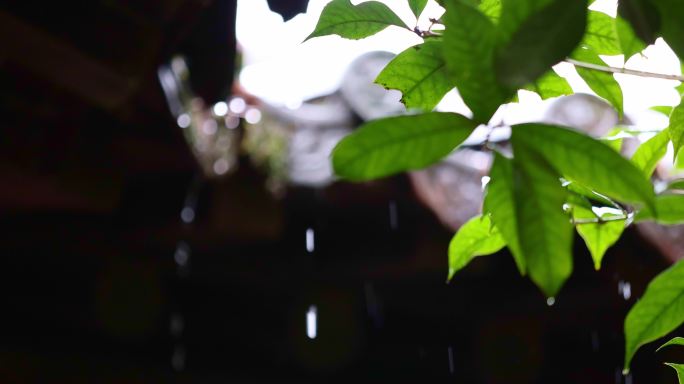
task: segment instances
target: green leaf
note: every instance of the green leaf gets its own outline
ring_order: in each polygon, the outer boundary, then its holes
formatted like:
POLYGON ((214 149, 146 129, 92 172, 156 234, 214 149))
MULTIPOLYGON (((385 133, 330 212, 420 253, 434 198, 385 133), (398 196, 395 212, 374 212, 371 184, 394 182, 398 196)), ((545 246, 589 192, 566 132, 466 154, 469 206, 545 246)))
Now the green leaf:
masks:
POLYGON ((668 185, 668 189, 671 190, 684 190, 684 179, 679 179, 681 180, 676 180, 672 182, 668 185))
POLYGON ((640 145, 632 157, 632 161, 637 167, 643 171, 646 176, 650 178, 655 170, 658 163, 666 154, 668 145, 670 141, 670 137, 667 129, 660 132, 652 138, 640 145))
POLYGON ((600 139, 601 142, 609 146, 619 153, 621 152, 623 141, 623 137, 620 135, 624 132, 622 128, 617 127, 613 129, 605 136, 600 139))
POLYGON ((388 7, 384 4, 376 1, 368 1, 355 6, 348 0, 333 0, 325 6, 319 19, 314 31, 308 36, 306 40, 317 37, 336 34, 344 38, 357 40, 371 36, 379 32, 392 25, 407 28, 404 22, 388 7))
POLYGON ((499 24, 499 28, 503 41, 507 42, 520 27, 527 20, 534 14, 539 12, 555 0, 502 0, 499 24))
POLYGON ((684 103, 674 108, 670 116, 670 121, 668 131, 672 142, 674 147, 674 153, 677 155, 684 146, 684 103))
MULTIPOLYGON (((625 220, 614 220, 612 221, 606 221, 595 223, 585 223, 576 225, 577 231, 584 241, 591 254, 596 271, 600 269, 602 260, 607 250, 618 241, 625 228, 625 220)), ((573 215, 575 219, 598 219, 598 217, 592 210, 581 207, 573 207, 573 215)), ((610 219, 618 215, 613 215, 607 214, 602 216, 602 219, 610 219)))
POLYGON ((484 14, 491 20, 495 23, 498 23, 501 15, 502 3, 501 5, 502 0, 482 0, 479 6, 480 11, 484 14))
POLYGON ((474 120, 481 123, 487 123, 499 106, 508 100, 513 91, 508 91, 502 88, 497 82, 494 75, 493 64, 494 49, 497 42, 497 33, 494 24, 483 14, 477 9, 456 0, 450 0, 446 2, 447 12, 444 17, 446 29, 443 39, 444 56, 450 75, 453 79, 463 100, 473 113, 474 120))
POLYGON ((679 384, 683 384, 684 382, 684 364, 666 363, 664 364, 667 365, 671 367, 676 371, 678 379, 679 384))
POLYGON ((601 194, 627 202, 642 203, 648 206, 653 204, 654 195, 653 188, 650 182, 637 167, 604 144, 574 130, 557 126, 542 124, 523 124, 512 127, 512 138, 519 148, 522 144, 531 151, 536 151, 568 180, 577 182, 601 194))
POLYGON ((654 43, 657 37, 657 33, 660 28, 660 16, 658 10, 651 2, 651 0, 620 0, 618 3, 618 14, 626 20, 632 27, 636 35, 643 41, 648 44, 654 43))
POLYGON ((674 337, 674 338, 670 340, 658 348, 656 351, 657 352, 666 347, 674 345, 683 346, 684 346, 684 337, 674 337))
POLYGON ((671 225, 684 224, 684 195, 680 194, 666 194, 656 196, 655 201, 655 215, 649 210, 643 210, 638 212, 635 219, 637 221, 655 221, 660 224, 671 225))
POLYGON ((476 126, 474 122, 458 114, 432 112, 419 115, 392 117, 369 122, 350 135, 344 138, 334 149, 332 155, 333 167, 337 175, 352 181, 364 181, 383 177, 403 171, 423 168, 440 160, 466 139, 476 126))
POLYGON ((643 51, 647 47, 643 40, 638 37, 630 24, 621 17, 617 16, 615 25, 620 45, 621 50, 624 55, 625 61, 634 55, 643 51))
POLYGON ((571 192, 577 195, 582 196, 590 200, 606 206, 614 207, 615 203, 606 197, 593 191, 589 188, 575 182, 566 182, 566 188, 571 192))
POLYGON ((514 138, 513 143, 515 155, 513 162, 513 180, 519 242, 525 259, 530 278, 544 293, 548 298, 556 295, 572 272, 572 254, 573 228, 568 217, 562 208, 567 198, 567 192, 561 185, 558 174, 542 159, 535 154, 517 146, 514 138))
POLYGON ((416 17, 418 19, 427 5, 428 0, 408 0, 409 4, 410 7, 413 13, 416 17))
POLYGON ((597 52, 604 55, 617 55, 623 53, 621 48, 616 26, 616 19, 602 12, 594 11, 588 13, 587 29, 582 43, 597 52))
POLYGON ((684 322, 684 262, 680 261, 654 278, 648 286, 643 296, 632 308, 627 315, 624 326, 625 336, 625 371, 629 370, 631 361, 635 353, 641 346, 665 336, 684 322))
MULTIPOLYGON (((576 66, 576 69, 579 75, 596 94, 610 103, 617 110, 620 118, 624 115, 623 102, 623 94, 619 84, 612 74, 576 66)), ((606 66, 606 64, 598 55, 594 50, 585 47, 581 47, 573 52, 572 57, 576 60, 592 64, 606 66)))
POLYGON ((497 228, 493 226, 488 216, 478 216, 471 219, 461 227, 451 241, 449 248, 449 271, 448 280, 451 280, 455 273, 463 268, 473 259, 478 256, 490 255, 499 251, 506 245, 497 228))
POLYGON ((587 16, 587 0, 555 0, 541 10, 530 15, 520 26, 506 43, 498 50, 494 65, 498 81, 509 88, 518 89, 534 81, 549 70, 554 65, 566 58, 577 46, 584 36, 587 16))
POLYGON ((495 157, 490 172, 490 181, 487 186, 486 196, 484 200, 483 211, 491 214, 491 219, 499 230, 515 261, 521 275, 526 275, 526 264, 524 256, 520 246, 518 232, 518 221, 515 203, 513 176, 513 168, 512 161, 506 158, 497 152, 495 152, 495 157))
POLYGON ((573 91, 566 79, 560 76, 555 71, 551 70, 544 75, 524 88, 530 91, 536 92, 543 100, 556 97, 573 94, 573 91))
POLYGON ((672 49, 680 58, 684 58, 684 26, 681 21, 684 20, 684 4, 679 0, 652 0, 652 2, 660 12, 660 34, 672 49))
POLYGON ((661 113, 669 117, 674 109, 674 107, 670 106, 655 106, 650 108, 653 111, 661 113))
POLYGON ((396 89, 402 92, 403 96, 401 100, 408 108, 418 108, 430 112, 453 87, 452 83, 449 78, 445 63, 442 57, 442 41, 432 40, 420 45, 409 48, 397 56, 384 68, 375 81, 386 88, 396 89))

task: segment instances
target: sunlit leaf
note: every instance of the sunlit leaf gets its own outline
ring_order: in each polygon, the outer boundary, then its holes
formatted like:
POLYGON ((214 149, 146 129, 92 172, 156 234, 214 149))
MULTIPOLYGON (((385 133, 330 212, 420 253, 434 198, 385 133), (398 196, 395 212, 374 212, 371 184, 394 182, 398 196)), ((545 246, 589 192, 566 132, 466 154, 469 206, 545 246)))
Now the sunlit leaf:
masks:
POLYGON ((529 151, 537 151, 557 170, 568 180, 577 182, 599 193, 622 201, 652 205, 654 197, 653 188, 650 182, 636 166, 606 145, 583 134, 567 128, 543 124, 523 124, 512 127, 512 139, 518 146, 525 145, 529 151))
MULTIPOLYGON (((623 94, 619 84, 615 79, 613 74, 576 66, 577 72, 587 84, 596 94, 610 103, 618 112, 621 118, 624 112, 623 105, 623 94)), ((597 52, 586 47, 581 47, 573 52, 572 57, 579 61, 591 64, 606 66, 606 63, 598 56, 597 52)))
POLYGON ((513 179, 518 236, 521 250, 525 258, 529 277, 549 298, 556 295, 572 272, 572 253, 573 229, 568 216, 562 209, 567 197, 567 192, 561 185, 558 174, 542 159, 532 152, 527 152, 525 148, 517 147, 514 139, 513 179))
POLYGON ((478 8, 489 18, 495 23, 498 23, 501 13, 502 4, 502 0, 482 0, 478 8))
POLYGON ((449 272, 448 279, 451 280, 455 273, 462 269, 473 259, 478 256, 483 256, 492 254, 500 250, 506 245, 497 228, 493 226, 489 217, 485 215, 472 218, 461 227, 451 241, 449 248, 449 272))
POLYGON ((601 142, 611 147, 617 152, 621 152, 623 141, 623 137, 621 136, 623 133, 623 129, 618 127, 613 129, 605 136, 600 139, 601 142))
MULTIPOLYGON (((607 250, 618 241, 624 230, 625 224, 624 220, 610 220, 617 215, 606 214, 601 218, 607 220, 602 222, 577 224, 576 229, 579 234, 583 239, 591 254, 596 271, 600 269, 602 260, 607 250)), ((573 217, 576 219, 598 219, 598 217, 592 210, 581 207, 573 207, 573 217)))
POLYGON ((661 224, 671 225, 680 224, 684 224, 684 195, 680 194, 665 194, 656 196, 655 201, 655 214, 649 210, 643 210, 638 212, 635 219, 637 221, 654 221, 661 224))
POLYGON ((600 204, 604 206, 613 206, 616 204, 606 197, 591 190, 591 189, 584 186, 576 182, 570 182, 566 184, 566 188, 571 192, 578 195, 582 196, 590 200, 600 204))
POLYGON ((667 130, 663 130, 652 138, 640 145, 632 157, 632 161, 636 166, 642 170, 647 177, 651 176, 655 170, 658 163, 666 154, 668 145, 670 141, 670 137, 667 130))
POLYGON ((441 100, 447 92, 453 88, 442 55, 442 41, 431 40, 420 45, 409 48, 397 56, 384 68, 375 81, 386 88, 396 89, 402 92, 403 96, 401 100, 408 108, 416 108, 428 111, 432 110, 441 100))
POLYGON ((425 8, 427 4, 428 0, 408 0, 409 4, 410 7, 413 13, 416 17, 417 18, 419 18, 425 8))
POLYGON ((541 77, 525 87, 525 89, 537 93, 542 99, 546 99, 573 94, 573 91, 566 79, 560 76, 555 71, 551 70, 541 77))
POLYGON ((680 346, 684 346, 684 337, 675 337, 673 338, 664 344, 660 346, 657 350, 658 351, 666 347, 674 345, 680 346))
POLYGON ((306 39, 328 35, 338 35, 344 38, 351 39, 362 39, 373 35, 392 25, 407 28, 404 22, 388 7, 384 4, 376 1, 370 1, 361 3, 355 6, 348 0, 333 0, 325 6, 314 30, 306 39))
POLYGON ((665 336, 684 322, 684 262, 680 261, 654 278, 649 284, 643 296, 632 308, 627 315, 624 326, 625 336, 625 370, 629 369, 631 361, 635 353, 641 346, 665 336))
POLYGON ((616 29, 622 52, 625 58, 625 61, 635 54, 639 53, 645 49, 646 45, 643 40, 638 37, 629 23, 621 17, 616 17, 616 29))
POLYGON ((493 68, 493 62, 494 52, 497 41, 497 32, 493 22, 477 9, 457 0, 450 0, 446 2, 447 12, 444 17, 446 29, 443 40, 444 46, 444 55, 450 75, 453 79, 462 98, 473 113, 473 117, 477 122, 486 123, 496 111, 514 92, 503 89, 496 81, 493 68))
POLYGON ((594 11, 588 13, 587 29, 582 43, 599 53, 605 55, 617 55, 623 53, 621 48, 616 26, 616 19, 602 12, 594 11))
POLYGON ((672 112, 674 109, 674 107, 670 106, 656 106, 649 108, 652 110, 663 114, 669 117, 672 112))
POLYGON ((684 364, 666 363, 664 364, 671 367, 676 371, 677 375, 679 384, 684 384, 684 364))
POLYGON ((520 247, 518 232, 518 221, 515 203, 514 187, 513 180, 513 168, 512 161, 506 158, 497 152, 495 152, 495 158, 490 171, 491 181, 488 183, 483 208, 484 213, 491 213, 491 218, 500 232, 517 265, 519 271, 522 275, 526 275, 526 265, 524 255, 520 247))
POLYGON ((466 139, 476 126, 474 122, 458 114, 432 112, 419 115, 392 117, 369 122, 344 139, 337 145, 332 154, 333 167, 336 174, 348 180, 357 181, 369 180, 386 176, 403 171, 423 168, 440 160, 466 139))
MULTIPOLYGON (((505 86, 515 89, 522 87, 534 81, 548 71, 551 67, 564 59, 577 47, 585 32, 587 8, 587 0, 555 0, 547 6, 529 16, 512 35, 510 39, 498 50, 495 61, 495 68, 498 81, 505 86)), ((504 15, 502 12, 502 23, 504 15)))
POLYGON ((675 154, 678 154, 681 149, 684 148, 684 103, 674 108, 670 116, 670 124, 668 130, 671 139, 674 147, 675 154))

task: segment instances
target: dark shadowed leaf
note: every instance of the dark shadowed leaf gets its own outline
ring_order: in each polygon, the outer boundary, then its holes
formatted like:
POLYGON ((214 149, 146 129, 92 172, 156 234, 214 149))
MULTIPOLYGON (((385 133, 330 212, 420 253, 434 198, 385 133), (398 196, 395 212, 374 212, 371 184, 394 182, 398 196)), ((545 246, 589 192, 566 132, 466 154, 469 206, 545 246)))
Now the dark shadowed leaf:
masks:
MULTIPOLYGON (((592 90, 598 95, 610 103, 618 112, 621 118, 624 112, 623 107, 623 94, 619 84, 612 74, 576 66, 577 72, 592 90)), ((572 58, 587 63, 598 65, 606 66, 606 64, 598 55, 594 50, 584 47, 580 47, 572 53, 572 58)))
POLYGON ((676 180, 671 182, 668 186, 668 189, 671 190, 684 190, 684 180, 680 179, 681 180, 676 180))
POLYGON ((451 241, 449 248, 449 271, 448 280, 451 280, 455 273, 462 269, 473 259, 478 256, 483 256, 492 254, 500 250, 506 245, 500 233, 497 228, 493 226, 489 217, 486 215, 473 217, 461 227, 451 241))
POLYGON ((632 161, 637 167, 643 171, 646 176, 650 178, 654 171, 659 161, 665 156, 670 139, 669 133, 665 129, 649 140, 640 145, 639 147, 632 157, 632 161))
POLYGON ((314 31, 307 38, 307 40, 316 37, 335 34, 348 39, 362 39, 373 35, 392 25, 406 28, 404 22, 388 7, 384 4, 376 1, 368 1, 355 6, 348 0, 333 0, 325 6, 316 26, 314 31))
POLYGON ((624 326, 625 336, 625 370, 629 369, 631 361, 635 353, 641 346, 665 336, 684 322, 684 262, 680 261, 654 278, 648 286, 643 296, 632 308, 627 315, 624 326))
POLYGON ((531 83, 549 70, 554 65, 566 58, 577 46, 584 35, 587 16, 587 0, 556 0, 539 11, 530 15, 513 34, 508 42, 498 50, 495 61, 495 68, 498 81, 507 87, 517 89, 531 83))
POLYGON ((522 275, 526 275, 526 265, 524 255, 520 247, 518 232, 518 221, 515 202, 513 179, 513 168, 512 161, 495 151, 495 158, 490 173, 491 180, 488 184, 483 209, 484 213, 491 213, 491 218, 500 232, 517 265, 519 271, 522 275))
POLYGON ((419 18, 425 8, 427 4, 428 0, 408 0, 409 4, 410 7, 413 13, 416 17, 417 18, 419 18))
POLYGON ((432 110, 441 100, 447 92, 454 87, 448 75, 442 55, 442 41, 432 40, 420 45, 409 48, 400 54, 389 63, 378 76, 375 82, 389 89, 396 89, 402 92, 403 96, 401 100, 408 108, 417 108, 428 111, 432 110))
POLYGON ((573 229, 568 216, 563 210, 563 205, 567 199, 567 193, 560 183, 559 176, 545 161, 532 152, 528 152, 525 147, 517 147, 514 138, 513 143, 514 148, 513 173, 515 204, 517 220, 517 230, 520 246, 525 259, 530 278, 548 298, 556 295, 572 272, 572 253, 573 229))
POLYGON ((684 25, 681 20, 684 20, 684 3, 680 0, 651 0, 659 11, 661 24, 660 25, 660 34, 672 49, 680 58, 684 58, 684 25))
POLYGON ((493 59, 495 46, 497 42, 497 33, 494 24, 483 14, 477 9, 456 0, 450 0, 446 2, 447 12, 445 16, 444 55, 450 75, 453 79, 460 94, 472 112, 475 120, 482 123, 487 123, 500 105, 507 101, 514 92, 503 89, 496 81, 493 68, 493 59))
POLYGON ((524 22, 534 14, 539 12, 555 0, 501 0, 501 6, 499 24, 499 29, 501 33, 501 37, 504 42, 508 42, 513 35, 521 26, 524 22))
POLYGON ((622 17, 631 25, 636 35, 647 44, 653 44, 657 37, 657 33, 660 29, 660 16, 657 8, 651 2, 651 0, 620 0, 618 4, 618 14, 622 17))
MULTIPOLYGON (((608 220, 604 222, 576 224, 576 230, 584 241, 591 254, 596 271, 600 269, 602 260, 608 248, 615 244, 622 234, 625 228, 625 220, 611 221, 609 220, 616 215, 605 214, 602 218, 608 220)), ((575 206, 573 209, 573 217, 576 219, 598 219, 598 216, 590 209, 575 206)))
POLYGON ((653 187, 650 182, 636 166, 609 147, 599 141, 571 129, 545 124, 523 124, 512 127, 512 138, 519 147, 523 145, 530 151, 536 151, 568 180, 575 181, 599 193, 619 200, 652 206, 654 197, 653 187))
POLYGON ((439 161, 467 138, 476 126, 474 122, 458 114, 432 112, 419 115, 392 117, 369 122, 341 141, 335 148, 332 154, 332 160, 335 173, 343 178, 354 181, 370 180, 394 174, 402 171, 419 169, 439 161))

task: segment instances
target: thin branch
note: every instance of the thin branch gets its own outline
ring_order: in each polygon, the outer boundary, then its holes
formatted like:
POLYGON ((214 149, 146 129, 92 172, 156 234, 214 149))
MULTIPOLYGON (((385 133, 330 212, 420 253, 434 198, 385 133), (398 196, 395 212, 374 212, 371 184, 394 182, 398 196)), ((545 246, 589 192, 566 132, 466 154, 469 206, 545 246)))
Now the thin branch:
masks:
POLYGON ((684 82, 684 76, 655 73, 624 68, 619 68, 600 65, 592 64, 568 58, 564 61, 579 67, 610 73, 614 73, 630 75, 649 78, 654 78, 668 80, 674 80, 684 82))

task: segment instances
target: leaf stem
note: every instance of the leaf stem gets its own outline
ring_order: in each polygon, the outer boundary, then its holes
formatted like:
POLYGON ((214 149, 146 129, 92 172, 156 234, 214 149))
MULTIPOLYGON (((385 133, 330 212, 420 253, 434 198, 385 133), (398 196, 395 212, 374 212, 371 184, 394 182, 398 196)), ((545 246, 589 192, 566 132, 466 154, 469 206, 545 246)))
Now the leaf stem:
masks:
POLYGON ((684 82, 684 76, 678 75, 673 75, 649 72, 636 70, 598 65, 568 58, 564 61, 578 67, 610 73, 614 73, 630 75, 649 78, 654 78, 668 80, 674 80, 684 82))
POLYGON ((572 219, 572 225, 595 224, 600 224, 615 221, 623 221, 628 219, 628 216, 610 216, 612 217, 602 218, 596 217, 598 218, 580 219, 572 219))

